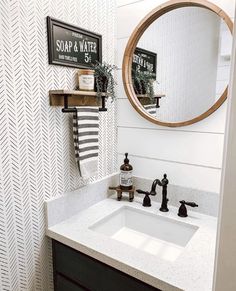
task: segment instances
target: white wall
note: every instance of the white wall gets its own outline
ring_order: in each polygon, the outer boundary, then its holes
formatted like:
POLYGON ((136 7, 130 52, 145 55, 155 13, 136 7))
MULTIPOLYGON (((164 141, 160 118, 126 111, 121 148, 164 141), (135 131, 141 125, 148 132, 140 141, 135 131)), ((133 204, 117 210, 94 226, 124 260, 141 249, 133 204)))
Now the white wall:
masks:
MULTIPOLYGON (((74 89, 76 77, 76 70, 71 68, 48 65, 46 19, 48 15, 99 33, 103 34, 103 59, 114 64, 115 36, 115 0, 12 0, 10 1, 0 1, 0 152, 0 291, 51 291, 52 279, 50 253, 50 243, 45 236, 45 223, 44 200, 53 197, 62 195, 66 191, 75 189, 88 182, 82 180, 79 176, 74 156, 71 115, 62 113, 60 108, 53 108, 49 106, 48 90, 53 89, 74 89)), ((116 165, 116 127, 115 104, 114 102, 106 113, 100 113, 99 170, 99 178, 114 172, 116 165)))
MULTIPOLYGON (((121 163, 123 159, 123 153, 127 151, 131 154, 130 161, 134 166, 134 174, 149 178, 154 178, 161 177, 165 171, 169 177, 170 183, 183 186, 214 192, 219 192, 222 163, 223 146, 226 112, 226 103, 212 115, 206 119, 196 124, 190 126, 174 129, 158 126, 151 123, 142 118, 133 108, 130 104, 124 91, 120 70, 119 74, 118 111, 118 142, 119 162, 121 163)), ((154 8, 165 1, 157 0, 134 1, 124 0, 118 3, 118 17, 117 21, 118 25, 117 40, 118 44, 117 57, 117 62, 120 69, 121 69, 124 50, 131 33, 142 18, 154 8)), ((229 0, 214 0, 212 2, 219 6, 233 19, 235 1, 229 0)))
POLYGON ((236 121, 236 29, 234 29, 234 38, 233 55, 234 55, 231 72, 231 79, 229 93, 230 98, 229 103, 227 123, 227 128, 225 142, 225 148, 223 168, 221 193, 222 191, 221 208, 218 229, 217 249, 214 282, 214 291, 235 291, 236 289, 236 245, 236 222, 235 224, 236 211, 236 135, 235 127, 236 121))
POLYGON ((207 111, 215 102, 216 88, 216 81, 220 33, 220 17, 214 13, 206 9, 198 7, 185 7, 171 11, 159 18, 150 25, 140 39, 137 46, 156 53, 157 55, 157 78, 158 84, 156 85, 158 93, 164 93, 166 96, 160 100, 160 108, 157 109, 157 116, 158 120, 166 122, 180 122, 192 119, 207 111))

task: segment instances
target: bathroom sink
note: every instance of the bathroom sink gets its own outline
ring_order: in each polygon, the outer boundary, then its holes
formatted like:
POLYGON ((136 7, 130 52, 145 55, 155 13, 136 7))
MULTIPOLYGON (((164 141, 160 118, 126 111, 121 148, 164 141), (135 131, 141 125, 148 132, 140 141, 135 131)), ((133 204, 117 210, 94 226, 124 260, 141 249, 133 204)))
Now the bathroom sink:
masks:
POLYGON ((92 230, 105 235, 111 238, 156 256, 160 257, 165 260, 171 261, 175 261, 182 252, 197 230, 197 226, 192 225, 169 218, 130 207, 124 206, 89 227, 92 230))

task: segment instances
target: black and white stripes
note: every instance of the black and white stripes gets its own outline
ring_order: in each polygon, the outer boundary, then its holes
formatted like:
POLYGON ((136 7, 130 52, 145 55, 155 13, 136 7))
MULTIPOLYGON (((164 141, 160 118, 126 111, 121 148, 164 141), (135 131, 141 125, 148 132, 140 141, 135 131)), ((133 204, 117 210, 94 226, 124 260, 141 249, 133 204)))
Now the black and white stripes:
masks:
POLYGON ((152 115, 156 116, 156 111, 157 107, 156 109, 156 104, 147 104, 149 105, 144 105, 145 110, 146 108, 147 113, 151 114, 152 115))
POLYGON ((99 152, 98 143, 99 119, 99 112, 98 107, 91 107, 85 106, 87 107, 78 107, 76 112, 73 116, 73 135, 75 151, 75 157, 79 168, 80 174, 83 178, 88 178, 97 174, 98 166, 98 150, 99 152))

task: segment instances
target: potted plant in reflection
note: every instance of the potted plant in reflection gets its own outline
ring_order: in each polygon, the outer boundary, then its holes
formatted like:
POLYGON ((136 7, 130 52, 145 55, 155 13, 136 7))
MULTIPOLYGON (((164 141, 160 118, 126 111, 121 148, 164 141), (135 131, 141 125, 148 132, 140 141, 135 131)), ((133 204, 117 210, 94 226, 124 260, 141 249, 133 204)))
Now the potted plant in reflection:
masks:
POLYGON ((107 93, 107 96, 111 98, 113 102, 116 96, 115 93, 115 89, 116 83, 114 77, 114 71, 117 70, 117 67, 108 63, 104 62, 101 63, 97 61, 93 66, 94 71, 95 83, 95 91, 97 92, 97 96, 101 98, 102 93, 107 93))
POLYGON ((148 71, 142 72, 143 71, 132 70, 132 78, 133 86, 134 90, 137 95, 145 95, 145 97, 148 97, 153 103, 154 99, 154 89, 155 75, 154 73, 148 71))

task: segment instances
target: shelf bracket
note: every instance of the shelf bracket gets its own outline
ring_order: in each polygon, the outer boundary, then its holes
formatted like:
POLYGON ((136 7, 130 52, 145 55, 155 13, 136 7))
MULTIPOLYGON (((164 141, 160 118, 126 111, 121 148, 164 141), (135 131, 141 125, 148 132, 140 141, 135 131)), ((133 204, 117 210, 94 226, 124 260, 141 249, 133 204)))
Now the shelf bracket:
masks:
POLYGON ((69 108, 68 105, 68 95, 64 95, 64 108, 62 108, 62 112, 65 113, 72 113, 76 112, 76 108, 69 108))
POLYGON ((102 102, 102 107, 98 109, 100 110, 99 111, 103 112, 107 111, 107 110, 106 106, 105 108, 106 96, 101 96, 102 102))
POLYGON ((154 97, 156 100, 156 108, 160 108, 160 106, 159 102, 162 97, 157 96, 159 97, 154 97))

